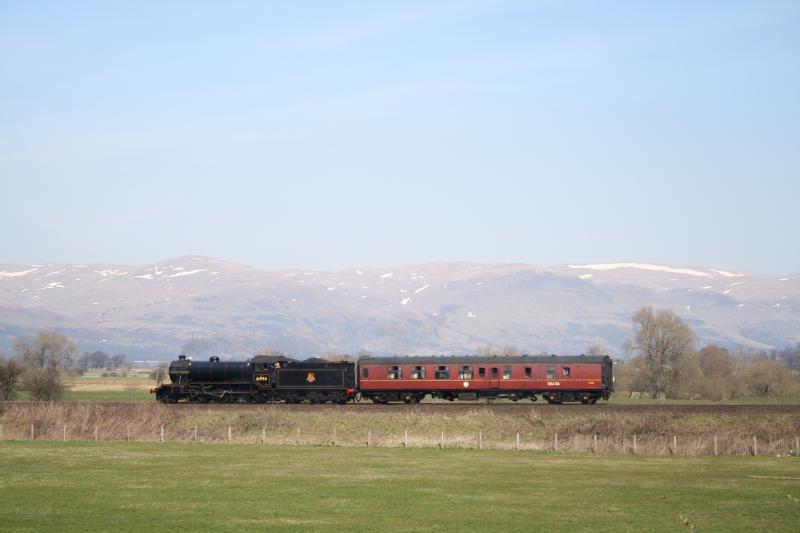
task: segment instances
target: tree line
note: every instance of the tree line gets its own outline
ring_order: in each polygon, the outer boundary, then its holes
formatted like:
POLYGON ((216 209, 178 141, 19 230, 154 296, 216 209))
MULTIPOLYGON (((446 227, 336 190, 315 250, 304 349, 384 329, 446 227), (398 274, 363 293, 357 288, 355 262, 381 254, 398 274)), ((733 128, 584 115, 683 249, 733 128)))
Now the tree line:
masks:
POLYGON ((63 373, 81 374, 88 370, 98 370, 117 371, 128 366, 125 354, 109 355, 101 351, 86 352, 79 356, 77 344, 58 331, 46 329, 33 334, 20 337, 14 342, 12 358, 6 358, 0 350, 0 400, 9 400, 14 398, 18 388, 29 391, 32 400, 50 401, 62 399, 65 391, 61 377, 63 373))
POLYGON ((696 337, 692 329, 670 310, 656 310, 648 306, 633 314, 634 337, 626 343, 626 351, 633 357, 617 363, 615 370, 617 392, 648 395, 652 398, 674 398, 724 400, 740 397, 790 395, 800 393, 800 344, 778 351, 748 353, 741 349, 733 350, 711 344, 697 350, 695 346, 696 337))

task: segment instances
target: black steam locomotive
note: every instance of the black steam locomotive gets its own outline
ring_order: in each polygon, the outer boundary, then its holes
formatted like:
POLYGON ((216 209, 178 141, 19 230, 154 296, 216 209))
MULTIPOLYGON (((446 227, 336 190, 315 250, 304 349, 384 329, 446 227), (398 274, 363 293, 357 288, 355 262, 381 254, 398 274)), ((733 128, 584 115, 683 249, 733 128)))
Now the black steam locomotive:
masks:
POLYGON ((354 398, 356 391, 355 364, 350 362, 332 362, 317 358, 300 361, 288 357, 259 355, 243 362, 220 361, 219 357, 212 357, 207 361, 193 361, 182 355, 170 364, 169 371, 170 383, 164 383, 150 390, 162 404, 183 401, 202 403, 217 402, 229 402, 264 403, 282 401, 288 403, 334 403, 343 404, 354 398))

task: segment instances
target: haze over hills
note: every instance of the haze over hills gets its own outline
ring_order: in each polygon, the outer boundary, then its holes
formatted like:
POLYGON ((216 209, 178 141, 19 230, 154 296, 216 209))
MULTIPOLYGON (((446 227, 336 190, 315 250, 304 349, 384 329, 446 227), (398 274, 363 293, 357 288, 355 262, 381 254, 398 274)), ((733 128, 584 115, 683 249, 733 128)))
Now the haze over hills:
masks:
POLYGON ((18 335, 53 326, 80 342, 80 349, 127 353, 132 358, 167 359, 183 350, 196 357, 212 354, 244 356, 266 346, 302 357, 334 351, 352 353, 365 349, 376 354, 474 353, 479 346, 512 346, 527 353, 582 353, 592 344, 604 345, 612 355, 622 355, 622 345, 631 335, 630 315, 645 305, 672 309, 694 328, 700 342, 759 349, 781 348, 800 341, 800 275, 779 276, 732 272, 722 269, 623 263, 542 267, 526 264, 435 263, 378 268, 355 268, 338 271, 263 270, 206 257, 187 256, 140 267, 116 265, 0 265, 0 344, 7 352, 18 335))

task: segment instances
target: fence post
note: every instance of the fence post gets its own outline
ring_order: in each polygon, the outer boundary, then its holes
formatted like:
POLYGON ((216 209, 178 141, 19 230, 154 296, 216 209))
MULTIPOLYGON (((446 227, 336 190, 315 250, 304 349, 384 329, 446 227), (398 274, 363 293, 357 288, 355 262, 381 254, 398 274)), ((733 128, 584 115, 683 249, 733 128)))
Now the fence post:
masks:
POLYGON ((479 431, 478 441, 478 445, 479 449, 482 449, 482 431, 483 430, 479 431))
POLYGON ((408 431, 406 428, 404 431, 403 447, 406 448, 408 447, 408 431))
POLYGON ((165 426, 161 425, 160 430, 160 442, 164 442, 164 427, 165 426))
POLYGON ((674 434, 673 439, 673 454, 676 454, 677 452, 677 438, 674 434))
POLYGON ((717 435, 714 435, 714 454, 715 456, 718 455, 718 446, 717 435))
POLYGON ((598 435, 594 434, 594 439, 593 452, 596 453, 597 453, 597 436, 598 435))
POLYGON ((67 425, 65 423, 63 426, 63 441, 66 442, 67 425))
POLYGON ((31 430, 30 435, 31 433, 31 437, 32 441, 34 439, 35 431, 34 424, 31 424, 31 430))
POLYGON ((300 429, 298 426, 297 430, 296 441, 296 445, 299 446, 300 446, 300 429))
POLYGON ((520 435, 517 431, 516 435, 515 446, 515 450, 519 450, 520 446, 520 435))
POLYGON ((442 430, 440 440, 440 448, 444 449, 444 433, 442 430))
POLYGON ((266 434, 266 430, 265 426, 262 426, 262 431, 261 444, 263 445, 265 444, 266 434))
POLYGON ((197 443, 198 434, 197 427, 198 426, 194 426, 193 437, 194 442, 197 443))
POLYGON ((126 442, 129 442, 130 440, 130 436, 129 425, 126 424, 126 442))
POLYGON ((554 452, 558 453, 558 434, 556 433, 554 437, 554 452))
MULTIPOLYGON (((796 437, 795 440, 795 457, 796 457, 800 456, 800 437, 796 437)), ((2 425, 0 425, 0 438, 2 435, 2 425)))
POLYGON ((636 454, 637 452, 637 437, 635 434, 633 437, 633 454, 636 454))
POLYGON ((232 430, 230 424, 228 427, 228 438, 227 440, 228 444, 231 444, 232 440, 232 430))
POLYGON ((4 438, 3 437, 3 426, 4 425, 0 424, 0 439, 4 438))
POLYGON ((94 439, 96 443, 98 440, 98 427, 99 426, 95 425, 94 430, 94 439))
POLYGON ((368 431, 367 447, 371 447, 371 431, 368 431))
POLYGON ((758 454, 758 449, 757 438, 755 435, 753 438, 753 452, 754 456, 757 456, 758 454))
POLYGON ((335 447, 336 445, 336 430, 337 429, 333 428, 332 442, 332 446, 335 447))

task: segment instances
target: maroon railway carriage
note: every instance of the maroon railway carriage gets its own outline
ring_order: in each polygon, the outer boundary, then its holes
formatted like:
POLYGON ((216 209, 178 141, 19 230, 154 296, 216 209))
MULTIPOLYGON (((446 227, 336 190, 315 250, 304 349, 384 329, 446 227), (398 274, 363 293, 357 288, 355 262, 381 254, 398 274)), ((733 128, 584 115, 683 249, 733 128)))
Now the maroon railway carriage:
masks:
POLYGON ((535 401, 540 395, 550 403, 575 402, 594 404, 599 398, 608 399, 613 389, 612 362, 609 356, 524 356, 445 356, 423 357, 367 357, 359 360, 358 369, 359 390, 362 398, 367 398, 377 403, 400 401, 407 403, 418 403, 428 394, 435 398, 473 400, 484 398, 508 398, 514 401, 526 398, 535 401))

